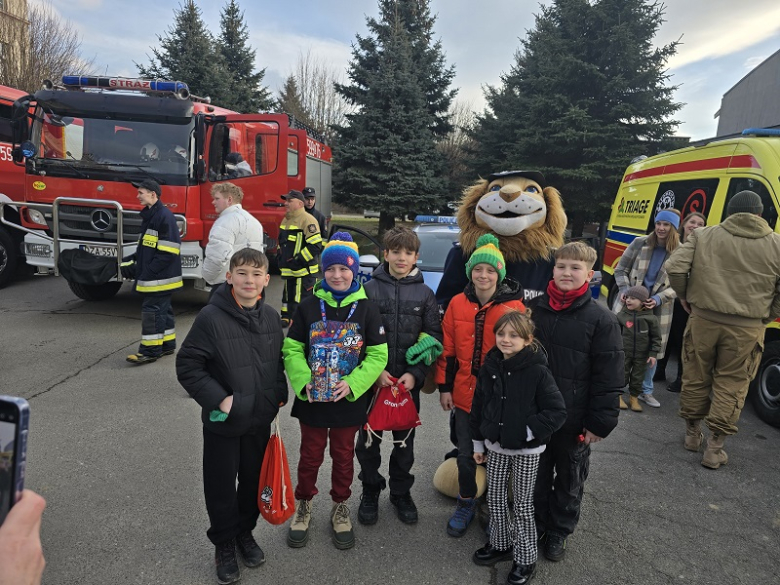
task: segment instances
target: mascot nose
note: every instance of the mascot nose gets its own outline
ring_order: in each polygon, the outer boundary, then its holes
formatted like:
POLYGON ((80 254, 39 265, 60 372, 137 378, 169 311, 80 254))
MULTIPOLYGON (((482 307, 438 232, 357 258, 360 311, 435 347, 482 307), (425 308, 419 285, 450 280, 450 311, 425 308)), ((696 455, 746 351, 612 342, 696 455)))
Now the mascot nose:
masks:
POLYGON ((522 192, 522 189, 514 185, 507 185, 502 187, 499 193, 502 199, 506 202, 510 202, 517 198, 522 192))

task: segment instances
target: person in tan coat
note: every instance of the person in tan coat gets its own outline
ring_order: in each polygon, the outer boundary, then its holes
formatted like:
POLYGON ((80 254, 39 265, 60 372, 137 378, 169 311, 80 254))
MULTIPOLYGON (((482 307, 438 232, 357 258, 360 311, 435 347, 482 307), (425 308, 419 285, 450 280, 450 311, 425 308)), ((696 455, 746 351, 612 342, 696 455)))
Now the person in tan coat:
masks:
POLYGON ((685 449, 698 451, 702 443, 701 420, 711 432, 701 464, 714 470, 729 461, 723 448, 726 437, 738 433, 737 425, 751 379, 755 376, 762 357, 765 325, 780 315, 780 238, 761 216, 763 205, 759 196, 751 191, 742 191, 733 196, 727 206, 727 217, 720 225, 700 228, 691 233, 686 242, 672 254, 665 266, 672 286, 690 317, 684 334, 682 356, 684 367, 679 415, 686 420, 685 449))

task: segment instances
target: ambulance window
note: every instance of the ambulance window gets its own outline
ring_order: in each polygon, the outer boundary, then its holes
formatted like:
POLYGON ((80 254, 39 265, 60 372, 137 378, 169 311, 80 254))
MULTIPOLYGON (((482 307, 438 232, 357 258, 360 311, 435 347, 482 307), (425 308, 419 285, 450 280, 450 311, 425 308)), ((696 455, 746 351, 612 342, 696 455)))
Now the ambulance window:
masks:
POLYGON ((763 204, 763 208, 762 216, 768 223, 770 227, 774 230, 778 217, 778 211, 767 188, 760 180, 751 178, 733 178, 730 182, 724 205, 724 210, 726 209, 731 198, 738 193, 744 190, 749 190, 754 192, 760 196, 763 204))

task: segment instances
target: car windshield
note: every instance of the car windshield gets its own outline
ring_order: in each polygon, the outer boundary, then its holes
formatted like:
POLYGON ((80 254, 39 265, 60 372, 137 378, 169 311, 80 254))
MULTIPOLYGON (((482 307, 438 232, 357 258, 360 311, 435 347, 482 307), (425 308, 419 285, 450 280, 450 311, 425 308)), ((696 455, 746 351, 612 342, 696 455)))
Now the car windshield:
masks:
POLYGON ((193 123, 191 118, 185 123, 159 123, 99 118, 63 116, 51 111, 40 112, 33 131, 38 145, 36 164, 44 167, 49 176, 68 176, 93 179, 105 179, 118 176, 151 176, 166 184, 186 184, 191 174, 193 123))
POLYGON ((453 243, 457 241, 459 234, 458 230, 453 229, 451 230, 423 231, 417 231, 420 241, 420 254, 417 265, 422 271, 433 271, 442 272, 448 254, 453 245, 453 243))

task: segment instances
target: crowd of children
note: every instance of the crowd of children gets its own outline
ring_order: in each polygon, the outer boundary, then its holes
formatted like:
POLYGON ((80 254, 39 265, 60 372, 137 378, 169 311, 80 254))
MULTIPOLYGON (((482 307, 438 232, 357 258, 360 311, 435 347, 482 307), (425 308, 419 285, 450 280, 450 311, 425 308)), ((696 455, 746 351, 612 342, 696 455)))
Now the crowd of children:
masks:
MULTIPOLYGON (((546 293, 525 308, 521 284, 506 277, 505 263, 495 236, 483 236, 467 264, 468 286, 450 302, 442 319, 432 290, 426 286, 416 264, 420 244, 416 234, 407 228, 395 228, 384 235, 384 260, 364 287, 358 280, 359 252, 349 234, 338 232, 331 237, 320 256, 323 279, 314 286, 314 295, 300 303, 285 338, 279 314, 264 303, 263 289, 269 282, 267 258, 261 253, 247 248, 233 255, 227 277, 197 318, 177 357, 177 374, 182 385, 202 408, 204 444, 203 481, 210 526, 207 535, 216 548, 216 571, 219 584, 235 583, 240 577, 237 554, 249 568, 262 564, 266 557, 251 535, 259 517, 257 494, 260 470, 272 421, 287 400, 288 379, 293 392, 292 416, 298 419, 301 434, 294 513, 286 536, 293 549, 307 545, 318 473, 328 445, 331 458, 332 539, 338 550, 354 547, 355 536, 348 504, 357 455, 362 492, 357 518, 361 524, 377 523, 379 494, 387 487, 399 520, 410 525, 418 521, 418 511, 411 495, 414 430, 394 431, 387 481, 382 473, 379 432, 370 442, 364 429, 372 391, 388 385, 407 389, 419 412, 421 387, 433 365, 442 408, 453 413, 459 488, 456 508, 445 529, 453 537, 465 535, 476 511, 476 465, 486 464, 488 480, 489 541, 472 555, 475 564, 486 565, 512 559, 509 585, 526 584, 534 575, 539 545, 547 558, 557 562, 564 557, 566 539, 578 522, 591 445, 607 436, 617 424, 619 397, 623 387, 623 345, 618 318, 592 298, 588 287, 597 253, 582 243, 568 243, 557 250, 553 276, 546 293)), ((632 365, 645 354, 631 353, 632 365)))

